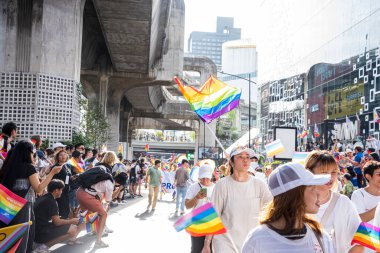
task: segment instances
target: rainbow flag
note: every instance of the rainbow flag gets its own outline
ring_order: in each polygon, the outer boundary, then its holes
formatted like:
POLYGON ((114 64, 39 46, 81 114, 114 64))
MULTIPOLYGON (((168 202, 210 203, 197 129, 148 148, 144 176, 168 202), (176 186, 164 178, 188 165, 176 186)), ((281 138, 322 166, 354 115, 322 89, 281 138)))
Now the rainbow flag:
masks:
POLYGON ((272 157, 276 155, 285 151, 285 147, 283 145, 280 139, 278 139, 266 145, 265 146, 265 147, 267 154, 268 157, 272 157))
POLYGON ((145 152, 148 152, 149 150, 149 144, 146 144, 145 147, 145 152))
POLYGON ((74 158, 72 158, 68 160, 67 164, 71 166, 72 166, 73 169, 75 173, 79 174, 84 172, 84 171, 83 167, 79 164, 78 164, 74 158))
POLYGON ((209 202, 205 204, 191 211, 191 212, 177 220, 174 226, 177 232, 178 232, 184 229, 190 234, 195 237, 199 237, 207 235, 214 235, 226 233, 226 229, 211 203, 209 202))
POLYGON ((301 163, 299 164, 305 165, 305 161, 307 157, 309 154, 309 152, 294 152, 293 159, 292 157, 292 162, 301 163))
POLYGON ((375 108, 373 111, 373 121, 377 123, 380 123, 380 118, 375 108))
POLYGON ((230 86, 211 76, 199 89, 192 86, 184 86, 181 82, 177 77, 174 78, 178 85, 181 92, 190 105, 191 109, 207 124, 216 118, 238 107, 240 99, 241 94, 241 90, 238 88, 230 86))
POLYGON ((320 136, 319 130, 315 122, 314 131, 314 136, 315 138, 319 138, 320 136))
POLYGON ((301 138, 305 138, 308 134, 308 130, 304 129, 300 136, 301 138))
POLYGON ((13 245, 13 250, 17 245, 17 248, 21 238, 28 229, 32 222, 25 222, 27 223, 23 223, 3 228, 0 229, 0 233, 1 237, 0 236, 1 241, 0 246, 0 251, 1 253, 10 251, 13 245))
POLYGON ((79 223, 84 224, 86 224, 86 230, 88 233, 93 232, 97 232, 98 228, 98 213, 96 212, 88 214, 87 215, 88 211, 85 211, 79 215, 79 223))
POLYGON ((8 225, 12 220, 25 204, 27 201, 23 198, 12 192, 8 189, 2 185, 0 183, 0 220, 6 224, 8 225))
POLYGON ((374 226, 369 223, 363 222, 361 222, 351 242, 351 246, 355 243, 359 244, 376 251, 380 253, 380 228, 374 226))

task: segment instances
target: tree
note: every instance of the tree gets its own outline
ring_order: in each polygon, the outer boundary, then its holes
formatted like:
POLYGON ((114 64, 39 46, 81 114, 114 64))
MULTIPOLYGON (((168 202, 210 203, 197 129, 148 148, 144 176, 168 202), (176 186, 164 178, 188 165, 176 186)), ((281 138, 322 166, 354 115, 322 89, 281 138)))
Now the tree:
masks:
POLYGON ((81 127, 83 131, 85 138, 88 138, 88 142, 95 148, 99 148, 109 140, 110 140, 110 125, 107 120, 106 116, 104 115, 102 106, 97 102, 87 102, 88 103, 84 103, 84 107, 86 112, 83 115, 81 122, 81 127))

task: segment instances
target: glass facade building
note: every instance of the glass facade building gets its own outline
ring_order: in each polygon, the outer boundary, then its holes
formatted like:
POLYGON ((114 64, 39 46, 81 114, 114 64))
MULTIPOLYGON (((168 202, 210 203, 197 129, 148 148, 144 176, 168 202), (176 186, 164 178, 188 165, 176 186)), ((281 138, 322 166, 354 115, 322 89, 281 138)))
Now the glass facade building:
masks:
POLYGON ((200 56, 205 56, 211 59, 216 65, 220 66, 222 62, 222 44, 227 41, 236 40, 241 38, 241 28, 234 28, 234 19, 229 17, 217 17, 217 27, 216 32, 207 32, 193 31, 190 35, 188 42, 188 51, 191 55, 200 56))
POLYGON ((379 123, 375 120, 374 113, 380 109, 380 57, 379 53, 380 39, 380 1, 370 0, 357 1, 351 0, 345 1, 341 0, 333 1, 324 0, 316 1, 278 1, 270 0, 263 3, 259 11, 261 20, 264 26, 258 46, 259 57, 258 61, 259 73, 258 79, 261 84, 261 120, 263 134, 268 135, 266 131, 274 125, 280 125, 286 123, 265 121, 265 104, 267 100, 270 108, 272 91, 268 93, 269 99, 263 97, 267 85, 276 81, 293 76, 305 74, 304 88, 304 127, 313 132, 315 125, 319 129, 322 139, 328 144, 334 137, 346 143, 364 139, 371 135, 379 138, 379 123))

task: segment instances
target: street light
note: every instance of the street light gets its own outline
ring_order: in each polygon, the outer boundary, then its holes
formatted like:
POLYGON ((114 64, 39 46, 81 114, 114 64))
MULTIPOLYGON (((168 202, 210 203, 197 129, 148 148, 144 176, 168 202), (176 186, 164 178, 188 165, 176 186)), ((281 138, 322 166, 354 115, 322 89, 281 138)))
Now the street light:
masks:
POLYGON ((235 77, 239 79, 245 80, 248 81, 249 85, 249 131, 249 141, 248 145, 250 149, 251 147, 251 132, 250 134, 251 126, 251 83, 256 84, 257 84, 256 82, 252 81, 251 80, 251 74, 249 73, 248 79, 242 77, 237 75, 231 74, 221 71, 216 71, 219 73, 230 76, 235 77))

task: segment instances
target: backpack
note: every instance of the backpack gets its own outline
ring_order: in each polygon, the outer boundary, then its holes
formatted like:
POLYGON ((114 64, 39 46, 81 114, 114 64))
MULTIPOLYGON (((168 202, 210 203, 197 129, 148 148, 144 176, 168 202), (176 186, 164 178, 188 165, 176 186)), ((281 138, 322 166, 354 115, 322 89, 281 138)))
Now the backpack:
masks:
POLYGON ((135 179, 136 177, 136 168, 137 164, 136 162, 135 166, 130 169, 130 177, 131 179, 135 179))
POLYGON ((85 173, 80 174, 76 180, 77 183, 84 189, 95 190, 91 188, 91 186, 101 181, 109 180, 112 182, 114 182, 112 175, 108 173, 106 168, 104 166, 100 165, 96 166, 91 169, 84 172, 85 173))

